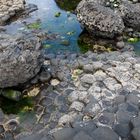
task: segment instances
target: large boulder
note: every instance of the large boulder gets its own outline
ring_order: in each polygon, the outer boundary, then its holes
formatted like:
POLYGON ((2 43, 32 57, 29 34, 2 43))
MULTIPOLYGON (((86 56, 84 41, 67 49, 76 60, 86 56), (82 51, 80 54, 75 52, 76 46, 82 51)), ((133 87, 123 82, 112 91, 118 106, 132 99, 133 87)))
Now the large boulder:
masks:
POLYGON ((101 36, 106 38, 107 37, 113 38, 115 35, 120 34, 123 32, 124 28, 124 24, 122 19, 121 16, 114 12, 115 11, 109 8, 104 6, 104 1, 102 0, 96 1, 98 0, 82 0, 77 7, 76 12, 77 10, 77 17, 80 22, 81 23, 83 27, 85 27, 88 32, 92 34, 97 36, 101 36))
POLYGON ((42 65, 43 59, 42 55, 40 39, 34 35, 30 33, 23 33, 15 35, 11 35, 3 33, 1 33, 0 36, 0 88, 12 87, 13 86, 18 86, 18 85, 26 82, 32 78, 39 72, 42 65))
POLYGON ((140 31, 140 3, 138 3, 134 4, 128 1, 126 1, 122 2, 119 6, 120 15, 121 15, 126 26, 131 27, 140 31))

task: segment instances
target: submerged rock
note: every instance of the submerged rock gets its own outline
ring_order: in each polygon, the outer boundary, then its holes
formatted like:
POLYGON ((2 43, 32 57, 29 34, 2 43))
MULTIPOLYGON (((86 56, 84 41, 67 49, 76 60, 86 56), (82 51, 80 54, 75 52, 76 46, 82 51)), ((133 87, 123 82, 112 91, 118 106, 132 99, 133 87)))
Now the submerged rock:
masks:
POLYGON ((2 33, 1 35, 0 33, 0 88, 4 88, 8 87, 17 86, 26 82, 32 78, 39 72, 42 65, 43 59, 42 55, 40 39, 37 37, 29 33, 25 33, 14 35, 14 36, 2 33))
POLYGON ((93 35, 98 36, 113 38, 115 35, 120 34, 123 32, 124 28, 124 24, 122 18, 116 13, 111 9, 102 5, 101 4, 102 0, 101 3, 99 0, 99 2, 91 0, 85 1, 87 0, 82 0, 79 4, 77 8, 77 15, 78 19, 82 25, 84 27, 85 27, 87 31, 93 35))
POLYGON ((7 98, 11 100, 18 101, 22 98, 22 92, 14 90, 8 89, 4 89, 6 90, 2 90, 0 91, 1 93, 0 94, 7 98))

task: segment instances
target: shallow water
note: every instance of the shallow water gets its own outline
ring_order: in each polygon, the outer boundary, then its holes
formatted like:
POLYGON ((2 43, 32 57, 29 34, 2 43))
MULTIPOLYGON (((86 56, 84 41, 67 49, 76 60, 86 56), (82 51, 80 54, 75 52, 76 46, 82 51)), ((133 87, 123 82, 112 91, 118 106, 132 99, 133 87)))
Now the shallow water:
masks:
MULTIPOLYGON (((7 25, 7 31, 14 34, 18 32, 22 31, 26 29, 24 24, 21 22, 25 21, 28 23, 32 23, 36 21, 38 19, 40 19, 41 23, 41 29, 48 31, 48 33, 52 34, 56 34, 56 36, 57 38, 53 40, 46 40, 44 43, 46 53, 68 53, 66 52, 74 53, 78 53, 82 51, 83 52, 82 45, 80 50, 80 46, 79 48, 77 41, 79 36, 82 31, 82 30, 78 21, 75 15, 71 13, 66 11, 59 8, 56 3, 55 0, 27 0, 27 3, 32 3, 37 5, 38 6, 38 10, 30 14, 30 16, 24 19, 19 19, 9 25, 7 25), (57 15, 58 17, 55 16, 57 15)), ((140 55, 140 42, 136 43, 131 45, 134 45, 135 51, 137 55, 140 55)), ((87 48, 86 51, 88 50, 87 48)))
MULTIPOLYGON (((32 15, 23 21, 25 21, 32 22, 38 19, 42 20, 41 21, 41 28, 51 33, 57 34, 57 39, 53 40, 47 40, 43 43, 45 43, 47 47, 46 51, 48 52, 46 53, 71 52, 79 52, 80 50, 78 46, 77 41, 78 37, 82 30, 78 21, 77 20, 75 15, 69 12, 62 10, 59 8, 54 0, 27 0, 27 3, 32 3, 37 5, 38 6, 38 10, 30 14, 32 15), (55 16, 60 12, 60 16, 58 17, 55 16), (62 43, 63 41, 68 43, 67 45, 64 43, 62 43)), ((20 20, 18 20, 7 26, 7 28, 8 32, 12 33, 16 33, 18 31, 23 30, 25 25, 22 24, 20 20)))
POLYGON ((140 41, 138 42, 133 44, 134 46, 135 53, 139 56, 140 56, 140 41))

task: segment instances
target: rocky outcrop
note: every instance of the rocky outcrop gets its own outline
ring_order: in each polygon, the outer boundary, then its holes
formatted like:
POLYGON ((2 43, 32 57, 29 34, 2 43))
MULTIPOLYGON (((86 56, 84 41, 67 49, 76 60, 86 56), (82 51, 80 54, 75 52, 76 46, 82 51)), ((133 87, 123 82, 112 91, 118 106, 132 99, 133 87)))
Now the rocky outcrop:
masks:
POLYGON ((6 20, 7 21, 11 16, 14 16, 18 10, 19 11, 24 10, 25 2, 24 0, 1 0, 0 3, 0 24, 4 24, 6 20))
POLYGON ((39 38, 29 33, 25 33, 14 35, 15 36, 2 33, 0 35, 0 88, 2 88, 16 86, 25 82, 34 77, 40 70, 42 63, 41 48, 41 44, 39 38))
POLYGON ((25 0, 0 0, 0 25, 2 25, 6 23, 10 18, 16 15, 20 15, 22 13, 25 14, 27 14, 33 11, 37 10, 37 6, 33 4, 26 5, 25 2, 25 0), (20 11, 20 14, 19 13, 20 11))
POLYGON ((118 14, 114 13, 114 11, 108 8, 101 5, 100 2, 95 3, 97 2, 82 0, 84 1, 81 1, 77 8, 77 15, 78 19, 82 25, 86 28, 86 30, 92 34, 97 35, 95 36, 111 37, 111 38, 115 36, 113 35, 120 34, 123 32, 124 26, 122 19, 118 14))
POLYGON ((96 0, 82 0, 77 7, 77 15, 78 19, 82 25, 87 31, 93 35, 105 37, 105 38, 108 37, 112 38, 113 37, 117 34, 119 34, 123 33, 124 28, 127 27, 131 27, 137 30, 140 30, 140 3, 136 3, 140 1, 133 2, 128 0, 117 1, 101 0, 98 1, 96 0))
POLYGON ((133 4, 129 2, 126 1, 124 2, 121 4, 120 3, 119 10, 121 13, 121 15, 126 26, 131 27, 135 29, 140 30, 140 3, 133 4))

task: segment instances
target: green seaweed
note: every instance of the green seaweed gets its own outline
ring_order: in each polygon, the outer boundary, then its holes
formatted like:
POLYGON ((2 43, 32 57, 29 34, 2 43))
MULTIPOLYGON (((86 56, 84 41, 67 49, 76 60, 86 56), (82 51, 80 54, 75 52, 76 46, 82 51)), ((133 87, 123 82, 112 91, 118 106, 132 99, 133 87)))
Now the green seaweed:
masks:
POLYGON ((53 47, 49 44, 45 44, 44 46, 43 44, 43 48, 49 48, 53 47))
POLYGON ((130 43, 138 43, 136 42, 140 41, 140 39, 138 38, 128 38, 127 42, 128 41, 130 43))
POLYGON ((57 12, 56 14, 55 12, 55 17, 60 17, 61 13, 62 12, 57 12))
POLYGON ((40 29, 41 29, 41 23, 39 22, 36 22, 26 25, 28 29, 37 29, 35 30, 40 29))
POLYGON ((34 99, 30 97, 24 97, 24 98, 17 102, 18 101, 13 101, 9 99, 2 97, 0 97, 0 108, 2 108, 2 109, 5 114, 17 114, 21 112, 26 112, 33 109, 34 105, 34 99))

